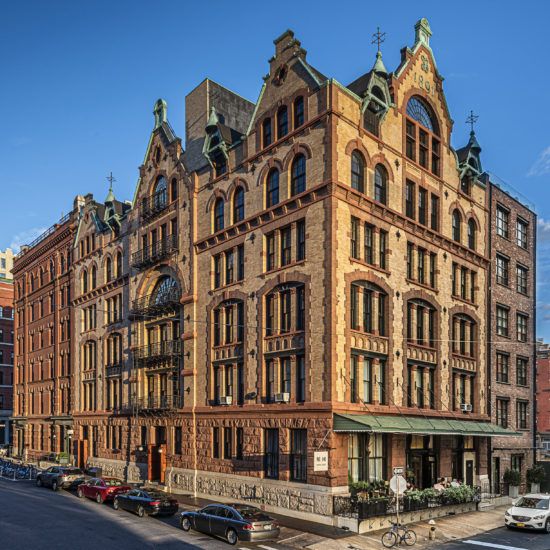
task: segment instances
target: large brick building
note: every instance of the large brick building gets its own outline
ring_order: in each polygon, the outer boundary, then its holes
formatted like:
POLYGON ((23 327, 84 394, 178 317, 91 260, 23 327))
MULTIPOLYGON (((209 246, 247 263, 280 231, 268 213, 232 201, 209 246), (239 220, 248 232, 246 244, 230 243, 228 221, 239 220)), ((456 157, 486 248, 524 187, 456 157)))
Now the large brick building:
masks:
POLYGON ((0 277, 0 446, 5 445, 9 445, 11 441, 11 424, 13 393, 14 338, 13 305, 13 281, 4 277, 0 277))
POLYGON ((535 338, 536 268, 536 214, 500 186, 488 180, 490 228, 489 232, 490 274, 488 324, 489 339, 488 351, 490 374, 491 420, 498 425, 516 430, 520 436, 512 438, 502 438, 496 437, 491 440, 491 478, 497 490, 506 469, 515 469, 521 472, 525 483, 525 470, 534 462, 535 434, 534 399, 536 352, 535 338))
POLYGON ((550 344, 539 341, 537 346, 536 369, 536 422, 537 446, 539 449, 539 459, 550 460, 550 344))
MULTIPOLYGON (((347 493, 349 481, 389 479, 392 466, 405 466, 408 479, 419 487, 430 487, 439 475, 463 479, 472 485, 489 472, 490 437, 515 435, 513 431, 490 423, 488 362, 489 192, 481 171, 480 148, 473 134, 467 145, 456 151, 451 147, 452 122, 430 44, 431 31, 425 19, 416 24, 414 46, 403 49, 400 67, 388 73, 379 52, 373 67, 346 87, 308 64, 305 51, 289 30, 275 40, 275 51, 256 104, 207 79, 186 97, 185 147, 168 122, 166 105, 161 99, 154 105, 155 122, 130 210, 112 198, 101 205, 86 197, 79 209, 78 233, 73 234, 72 301, 75 310, 72 345, 76 368, 71 379, 75 398, 73 451, 79 461, 102 466, 105 472, 164 483, 173 489, 232 499, 251 499, 277 510, 326 522, 332 511, 332 495, 347 493), (106 261, 122 251, 121 266, 110 279, 106 274, 106 261), (118 295, 116 323, 108 322, 111 301, 118 295), (107 343, 116 333, 120 338, 114 348, 107 343), (108 215, 108 203, 119 205, 108 215)), ((24 396, 32 389, 28 384, 15 390, 24 396)), ((26 261, 25 276, 39 265, 26 261)), ((20 274, 25 255, 15 263, 20 274)), ((21 355, 21 366, 32 360, 21 355)))
POLYGON ((14 261, 15 322, 14 411, 14 432, 13 442, 15 455, 30 458, 41 457, 48 453, 70 452, 72 445, 72 372, 71 336, 74 330, 71 303, 71 272, 72 252, 78 208, 76 203, 74 210, 60 220, 28 246, 24 246, 14 261))

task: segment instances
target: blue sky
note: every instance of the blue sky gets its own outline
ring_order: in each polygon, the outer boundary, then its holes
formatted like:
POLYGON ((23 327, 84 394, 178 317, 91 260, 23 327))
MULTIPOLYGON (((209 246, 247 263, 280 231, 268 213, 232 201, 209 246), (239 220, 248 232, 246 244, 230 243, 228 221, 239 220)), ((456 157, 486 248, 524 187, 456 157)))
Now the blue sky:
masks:
POLYGON ((207 76, 255 102, 273 50, 273 39, 290 27, 308 51, 308 62, 346 85, 372 66, 375 53, 370 37, 378 25, 388 34, 382 48, 386 65, 390 71, 398 65, 401 47, 413 44, 414 24, 420 17, 428 17, 433 32, 432 45, 440 71, 445 78, 444 89, 455 124, 453 143, 456 148, 467 141, 468 129, 464 121, 471 108, 480 116, 477 126, 484 167, 506 181, 533 205, 539 216, 539 335, 550 339, 550 206, 548 186, 550 175, 550 109, 547 102, 550 78, 547 71, 549 3, 525 0, 520 3, 509 1, 414 2, 398 0, 390 4, 363 0, 338 2, 314 1, 241 2, 224 0, 183 1, 169 0, 22 1, 4 6, 0 26, 0 115, 3 131, 0 141, 0 183, 1 187, 0 248, 27 242, 69 210, 75 195, 91 192, 101 200, 107 193, 106 177, 111 170, 117 179, 115 190, 118 198, 131 199, 153 121, 152 107, 158 96, 167 99, 170 122, 180 136, 184 136, 184 96, 207 76))

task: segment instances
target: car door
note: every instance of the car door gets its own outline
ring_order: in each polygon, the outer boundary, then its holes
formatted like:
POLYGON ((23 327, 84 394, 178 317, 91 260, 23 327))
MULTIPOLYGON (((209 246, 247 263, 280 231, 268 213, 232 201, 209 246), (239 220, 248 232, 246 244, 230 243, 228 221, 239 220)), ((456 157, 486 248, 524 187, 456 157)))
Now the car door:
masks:
POLYGON ((47 485, 51 486, 53 481, 57 476, 59 472, 59 468, 57 467, 52 467, 48 469, 46 477, 46 481, 45 479, 47 485))
POLYGON ((86 483, 82 484, 81 488, 82 492, 85 497, 90 497, 91 495, 91 488, 92 486, 95 482, 95 478, 89 479, 86 483))
POLYGON ((215 513, 217 506, 208 506, 197 512, 195 523, 197 530, 206 533, 210 533, 210 519, 215 513))
POLYGON ((129 511, 133 511, 132 507, 133 505, 133 499, 136 494, 139 491, 135 490, 130 490, 126 495, 122 495, 118 498, 119 504, 123 509, 129 511))
POLYGON ((95 485, 94 486, 94 498, 96 497, 98 493, 102 495, 103 498, 103 490, 105 486, 105 483, 103 479, 98 479, 95 485))
POLYGON ((228 524, 228 518, 230 511, 225 507, 220 506, 216 509, 214 514, 210 517, 210 530, 211 534, 220 537, 224 537, 226 533, 228 524))

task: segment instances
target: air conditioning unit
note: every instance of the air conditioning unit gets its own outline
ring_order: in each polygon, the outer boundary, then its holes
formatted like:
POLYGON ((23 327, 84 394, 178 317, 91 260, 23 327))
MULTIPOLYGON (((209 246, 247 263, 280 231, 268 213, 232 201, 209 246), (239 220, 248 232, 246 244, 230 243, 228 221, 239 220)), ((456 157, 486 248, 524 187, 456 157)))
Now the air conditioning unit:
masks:
POLYGON ((219 404, 222 405, 231 405, 233 400, 232 396, 228 395, 230 396, 221 396, 219 399, 219 404))
POLYGON ((290 394, 288 393, 276 393, 274 397, 274 401, 278 403, 288 403, 290 400, 290 394))
POLYGON ((472 405, 467 403, 462 403, 461 406, 461 411, 464 412, 472 412, 472 405))

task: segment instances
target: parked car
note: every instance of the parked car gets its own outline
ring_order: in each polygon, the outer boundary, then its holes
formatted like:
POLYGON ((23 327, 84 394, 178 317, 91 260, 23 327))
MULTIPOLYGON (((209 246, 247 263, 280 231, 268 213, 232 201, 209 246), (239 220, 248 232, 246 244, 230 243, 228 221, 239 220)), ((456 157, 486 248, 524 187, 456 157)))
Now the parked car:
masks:
POLYGON ((184 531, 188 531, 192 528, 198 531, 227 539, 228 543, 234 545, 239 541, 255 541, 276 539, 279 535, 280 531, 278 523, 259 508, 243 504, 233 504, 229 505, 215 504, 196 511, 190 511, 182 512, 180 518, 180 526, 184 531))
POLYGON ((143 489, 133 489, 126 493, 116 495, 114 499, 113 506, 116 510, 122 509, 136 513, 140 517, 147 515, 162 515, 173 516, 178 510, 179 506, 178 501, 172 498, 168 495, 159 491, 143 489))
POLYGON ((505 513, 505 525, 509 528, 522 528, 529 529, 544 530, 550 534, 550 494, 543 494, 533 493, 520 497, 505 513))
POLYGON ((78 486, 77 493, 78 497, 81 498, 86 497, 95 499, 100 504, 106 501, 113 500, 117 494, 124 493, 132 490, 131 486, 125 485, 123 481, 119 479, 111 477, 104 477, 102 478, 92 478, 78 486))
POLYGON ((53 466, 37 474, 36 481, 36 486, 50 486, 55 492, 60 488, 69 489, 73 489, 85 481, 85 476, 81 469, 69 467, 53 466))

